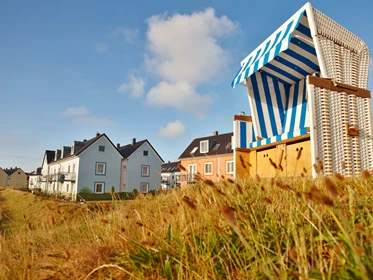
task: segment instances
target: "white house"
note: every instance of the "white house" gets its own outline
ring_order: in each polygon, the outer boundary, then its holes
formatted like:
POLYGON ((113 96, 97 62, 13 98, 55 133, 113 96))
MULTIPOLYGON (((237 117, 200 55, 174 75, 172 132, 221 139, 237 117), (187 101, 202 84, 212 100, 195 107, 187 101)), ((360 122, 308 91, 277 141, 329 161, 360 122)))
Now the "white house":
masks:
POLYGON ((48 192, 64 194, 75 198, 77 193, 86 187, 90 189, 92 193, 108 193, 113 186, 118 192, 120 184, 122 156, 108 137, 104 134, 97 133, 95 137, 89 140, 77 141, 73 141, 71 146, 63 146, 61 150, 51 151, 46 151, 43 161, 39 185, 41 189, 48 192))
POLYGON ((180 179, 181 171, 179 167, 180 161, 176 162, 172 162, 168 161, 167 163, 163 163, 161 167, 162 167, 161 172, 161 181, 162 189, 171 189, 176 187, 180 187, 180 179))
POLYGON ((137 142, 135 138, 132 138, 132 143, 121 147, 117 143, 117 147, 123 158, 121 167, 122 171, 121 180, 121 187, 120 191, 125 192, 130 192, 135 189, 141 192, 146 193, 151 190, 157 190, 161 185, 161 165, 163 160, 153 147, 148 140, 144 140, 137 142))

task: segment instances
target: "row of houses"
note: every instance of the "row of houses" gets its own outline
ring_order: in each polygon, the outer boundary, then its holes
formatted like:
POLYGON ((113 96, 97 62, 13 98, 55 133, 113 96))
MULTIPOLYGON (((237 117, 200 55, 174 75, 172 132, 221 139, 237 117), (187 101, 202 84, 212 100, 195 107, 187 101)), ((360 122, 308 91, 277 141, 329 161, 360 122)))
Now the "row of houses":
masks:
POLYGON ((42 161, 42 165, 29 175, 28 185, 30 189, 39 189, 46 192, 59 194, 76 199, 77 195, 84 188, 88 188, 91 192, 96 194, 109 193, 112 188, 117 192, 131 192, 135 190, 144 193, 161 188, 166 189, 178 187, 184 187, 196 181, 196 173, 203 178, 218 181, 222 178, 233 178, 234 172, 232 141, 233 133, 220 134, 216 131, 210 136, 194 139, 179 157, 179 161, 165 163, 160 155, 147 139, 138 142, 134 137, 130 143, 122 146, 118 143, 114 145, 107 135, 98 133, 93 139, 72 142, 71 146, 64 146, 60 149, 52 150, 46 150, 42 161))
POLYGON ((150 190, 156 190, 161 184, 160 170, 163 160, 148 140, 137 141, 134 137, 131 143, 123 146, 118 143, 115 146, 106 134, 97 133, 95 137, 89 140, 77 141, 73 141, 71 146, 64 146, 60 149, 45 151, 41 167, 35 173, 30 175, 29 182, 29 189, 35 189, 35 188, 51 193, 58 193, 75 199, 77 194, 84 188, 90 189, 92 193, 98 194, 109 193, 112 188, 117 192, 130 192, 135 189, 146 194, 150 190))

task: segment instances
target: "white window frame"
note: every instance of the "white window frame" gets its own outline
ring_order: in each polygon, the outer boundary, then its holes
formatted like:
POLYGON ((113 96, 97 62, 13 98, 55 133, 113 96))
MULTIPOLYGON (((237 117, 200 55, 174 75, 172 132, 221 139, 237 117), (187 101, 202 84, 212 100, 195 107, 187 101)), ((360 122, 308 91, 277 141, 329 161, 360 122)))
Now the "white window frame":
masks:
POLYGON ((150 175, 150 166, 148 165, 142 165, 141 168, 141 176, 144 177, 149 177, 150 175), (144 172, 144 168, 146 168, 147 172, 145 174, 144 172))
POLYGON ((149 183, 147 183, 143 182, 142 184, 141 182, 140 188, 140 192, 143 193, 148 193, 149 191, 149 183), (143 191, 143 187, 146 186, 146 192, 143 191))
POLYGON ((226 174, 233 174, 234 172, 234 161, 226 161, 226 174), (230 168, 229 167, 230 164, 232 167, 231 169, 233 170, 229 171, 230 168))
POLYGON ((200 141, 200 153, 208 153, 209 151, 209 140, 202 140, 204 141, 200 141), (204 149, 204 144, 205 145, 206 145, 204 150, 203 147, 204 149))
POLYGON ((95 188, 94 190, 96 194, 103 194, 104 192, 105 187, 105 183, 103 182, 95 182, 95 188), (98 185, 102 185, 102 191, 100 192, 97 191, 97 187, 98 185))
POLYGON ((98 147, 98 151, 101 153, 105 153, 106 149, 106 146, 102 145, 99 145, 98 147), (103 151, 100 150, 100 148, 103 148, 103 151))
POLYGON ((106 163, 101 162, 97 162, 96 165, 96 175, 106 175, 106 163), (102 172, 99 172, 99 166, 102 165, 103 167, 102 172))
POLYGON ((213 162, 206 162, 208 163, 204 163, 204 174, 207 175, 211 175, 213 174, 212 163, 213 162), (206 172, 206 167, 209 166, 210 166, 210 172, 206 172))

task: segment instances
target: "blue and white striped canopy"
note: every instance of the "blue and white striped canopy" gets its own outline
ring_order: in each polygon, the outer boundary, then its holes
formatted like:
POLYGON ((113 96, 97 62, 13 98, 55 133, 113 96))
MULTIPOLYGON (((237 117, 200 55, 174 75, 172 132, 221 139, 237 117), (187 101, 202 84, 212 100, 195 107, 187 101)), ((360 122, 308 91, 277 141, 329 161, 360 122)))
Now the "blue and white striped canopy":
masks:
POLYGON ((303 7, 287 21, 258 47, 241 62, 241 67, 232 82, 233 89, 238 83, 246 83, 246 79, 259 70, 265 72, 266 74, 275 78, 286 86, 292 85, 303 78, 307 75, 319 71, 318 62, 306 13, 306 8, 303 7))

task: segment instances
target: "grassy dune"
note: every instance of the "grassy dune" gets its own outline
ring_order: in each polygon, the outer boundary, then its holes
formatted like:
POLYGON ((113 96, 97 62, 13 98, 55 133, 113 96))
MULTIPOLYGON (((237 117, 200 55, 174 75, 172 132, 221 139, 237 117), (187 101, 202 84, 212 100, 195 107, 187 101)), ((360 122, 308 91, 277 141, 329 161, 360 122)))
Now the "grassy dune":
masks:
POLYGON ((223 181, 217 184, 205 179, 185 190, 174 190, 154 196, 141 196, 133 201, 118 201, 81 205, 53 201, 15 190, 4 190, 0 192, 2 214, 0 244, 0 279, 346 279, 350 278, 373 279, 373 200, 372 179, 366 171, 361 178, 346 179, 341 176, 320 179, 272 180, 223 181))

